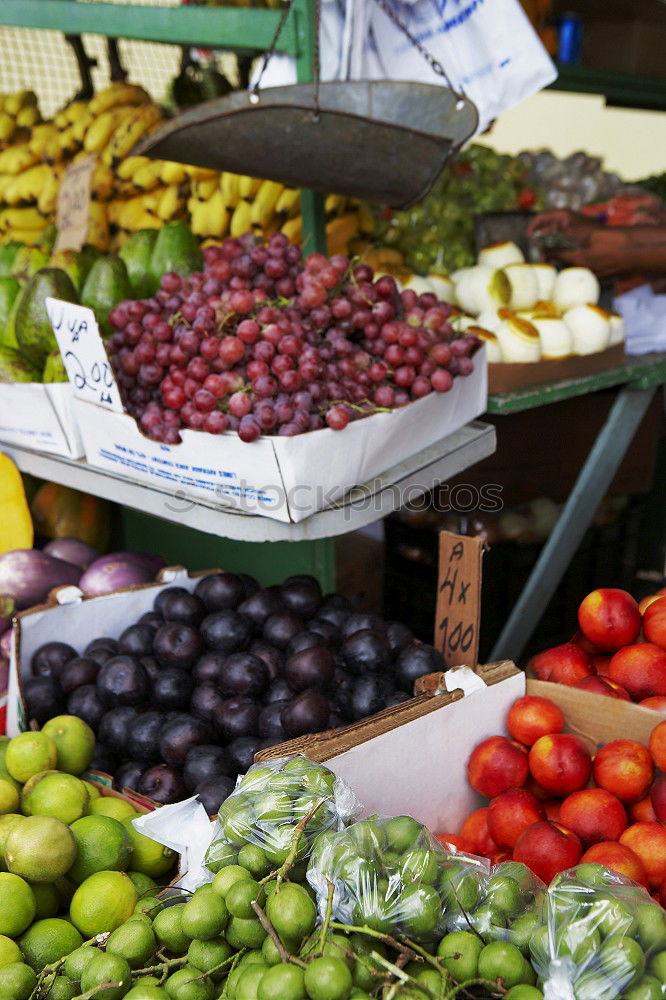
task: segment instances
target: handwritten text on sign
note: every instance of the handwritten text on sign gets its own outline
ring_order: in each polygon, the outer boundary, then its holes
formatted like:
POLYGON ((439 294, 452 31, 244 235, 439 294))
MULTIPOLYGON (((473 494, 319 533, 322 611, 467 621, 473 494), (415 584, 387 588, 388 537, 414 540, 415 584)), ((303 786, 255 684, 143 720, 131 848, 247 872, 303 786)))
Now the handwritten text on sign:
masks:
POLYGON ((88 237, 91 178, 97 161, 93 155, 79 162, 71 165, 66 170, 59 188, 56 219, 57 233, 55 249, 60 250, 68 249, 80 251, 88 237))
POLYGON ((439 574, 434 645, 442 652, 445 663, 448 667, 462 665, 476 668, 478 657, 481 576, 481 565, 483 542, 478 538, 457 535, 443 530, 440 534, 439 553, 439 574))
POLYGON ((117 384, 99 332, 94 312, 88 308, 53 298, 46 297, 47 311, 74 394, 83 400, 103 406, 117 412, 124 412, 117 384))

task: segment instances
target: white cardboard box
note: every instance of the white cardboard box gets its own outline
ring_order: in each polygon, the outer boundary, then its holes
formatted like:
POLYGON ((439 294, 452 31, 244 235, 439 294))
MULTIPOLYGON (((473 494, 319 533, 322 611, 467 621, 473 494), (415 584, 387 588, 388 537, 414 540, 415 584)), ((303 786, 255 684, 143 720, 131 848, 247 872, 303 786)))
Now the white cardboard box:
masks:
POLYGON ((73 393, 69 383, 0 383, 0 442, 72 458, 80 458, 85 453, 72 410, 73 393))
POLYGON ((473 375, 455 379, 450 393, 434 393, 403 408, 350 423, 342 432, 324 429, 291 438, 267 436, 247 445, 232 431, 218 437, 185 429, 181 445, 167 445, 149 440, 140 433, 133 418, 77 399, 72 401, 88 464, 149 485, 172 486, 173 492, 287 522, 298 522, 342 498, 353 486, 363 484, 422 449, 451 434, 483 413, 487 403, 487 366, 484 348, 475 354, 473 375))
POLYGON ((158 582, 134 587, 95 597, 85 597, 78 587, 69 586, 56 589, 49 604, 28 609, 17 616, 12 636, 7 703, 6 734, 13 737, 28 727, 22 691, 21 680, 31 676, 30 664, 33 654, 43 643, 56 639, 68 643, 80 654, 91 639, 104 635, 116 638, 130 625, 135 623, 142 614, 152 609, 155 598, 165 587, 178 585, 192 592, 203 574, 189 576, 186 570, 177 567, 162 569, 158 582))

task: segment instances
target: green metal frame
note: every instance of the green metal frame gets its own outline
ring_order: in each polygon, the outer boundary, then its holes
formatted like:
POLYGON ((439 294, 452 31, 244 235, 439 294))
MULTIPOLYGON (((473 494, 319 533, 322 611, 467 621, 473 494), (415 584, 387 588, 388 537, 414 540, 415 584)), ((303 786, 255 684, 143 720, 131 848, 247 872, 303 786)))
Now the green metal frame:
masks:
POLYGON ((657 110, 666 110, 666 80, 662 77, 642 76, 592 68, 583 66, 572 66, 562 64, 558 65, 558 78, 550 85, 550 89, 559 91, 603 95, 609 104, 628 107, 657 110))

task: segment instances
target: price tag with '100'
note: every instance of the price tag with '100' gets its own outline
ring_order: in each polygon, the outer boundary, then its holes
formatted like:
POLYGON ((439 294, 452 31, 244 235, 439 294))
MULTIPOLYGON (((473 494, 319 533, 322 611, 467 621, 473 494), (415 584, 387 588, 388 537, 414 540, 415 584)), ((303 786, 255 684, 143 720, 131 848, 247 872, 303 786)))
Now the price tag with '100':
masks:
POLYGON ((89 308, 50 297, 46 297, 47 313, 63 359, 67 374, 75 395, 80 399, 100 405, 117 412, 124 412, 118 387, 100 335, 94 312, 89 308))

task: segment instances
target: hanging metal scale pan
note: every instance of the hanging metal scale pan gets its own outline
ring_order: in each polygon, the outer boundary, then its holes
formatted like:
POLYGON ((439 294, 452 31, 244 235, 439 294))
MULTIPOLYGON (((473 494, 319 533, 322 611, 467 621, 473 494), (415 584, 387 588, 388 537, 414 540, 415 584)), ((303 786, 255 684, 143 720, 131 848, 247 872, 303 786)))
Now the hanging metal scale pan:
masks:
POLYGON ((327 193, 337 193, 399 208, 407 207, 424 197, 452 154, 474 133, 479 119, 475 104, 444 86, 380 80, 321 83, 318 115, 313 110, 312 83, 261 89, 258 100, 250 91, 241 91, 206 102, 177 116, 136 146, 135 154, 280 181, 288 186, 309 188, 327 193))

